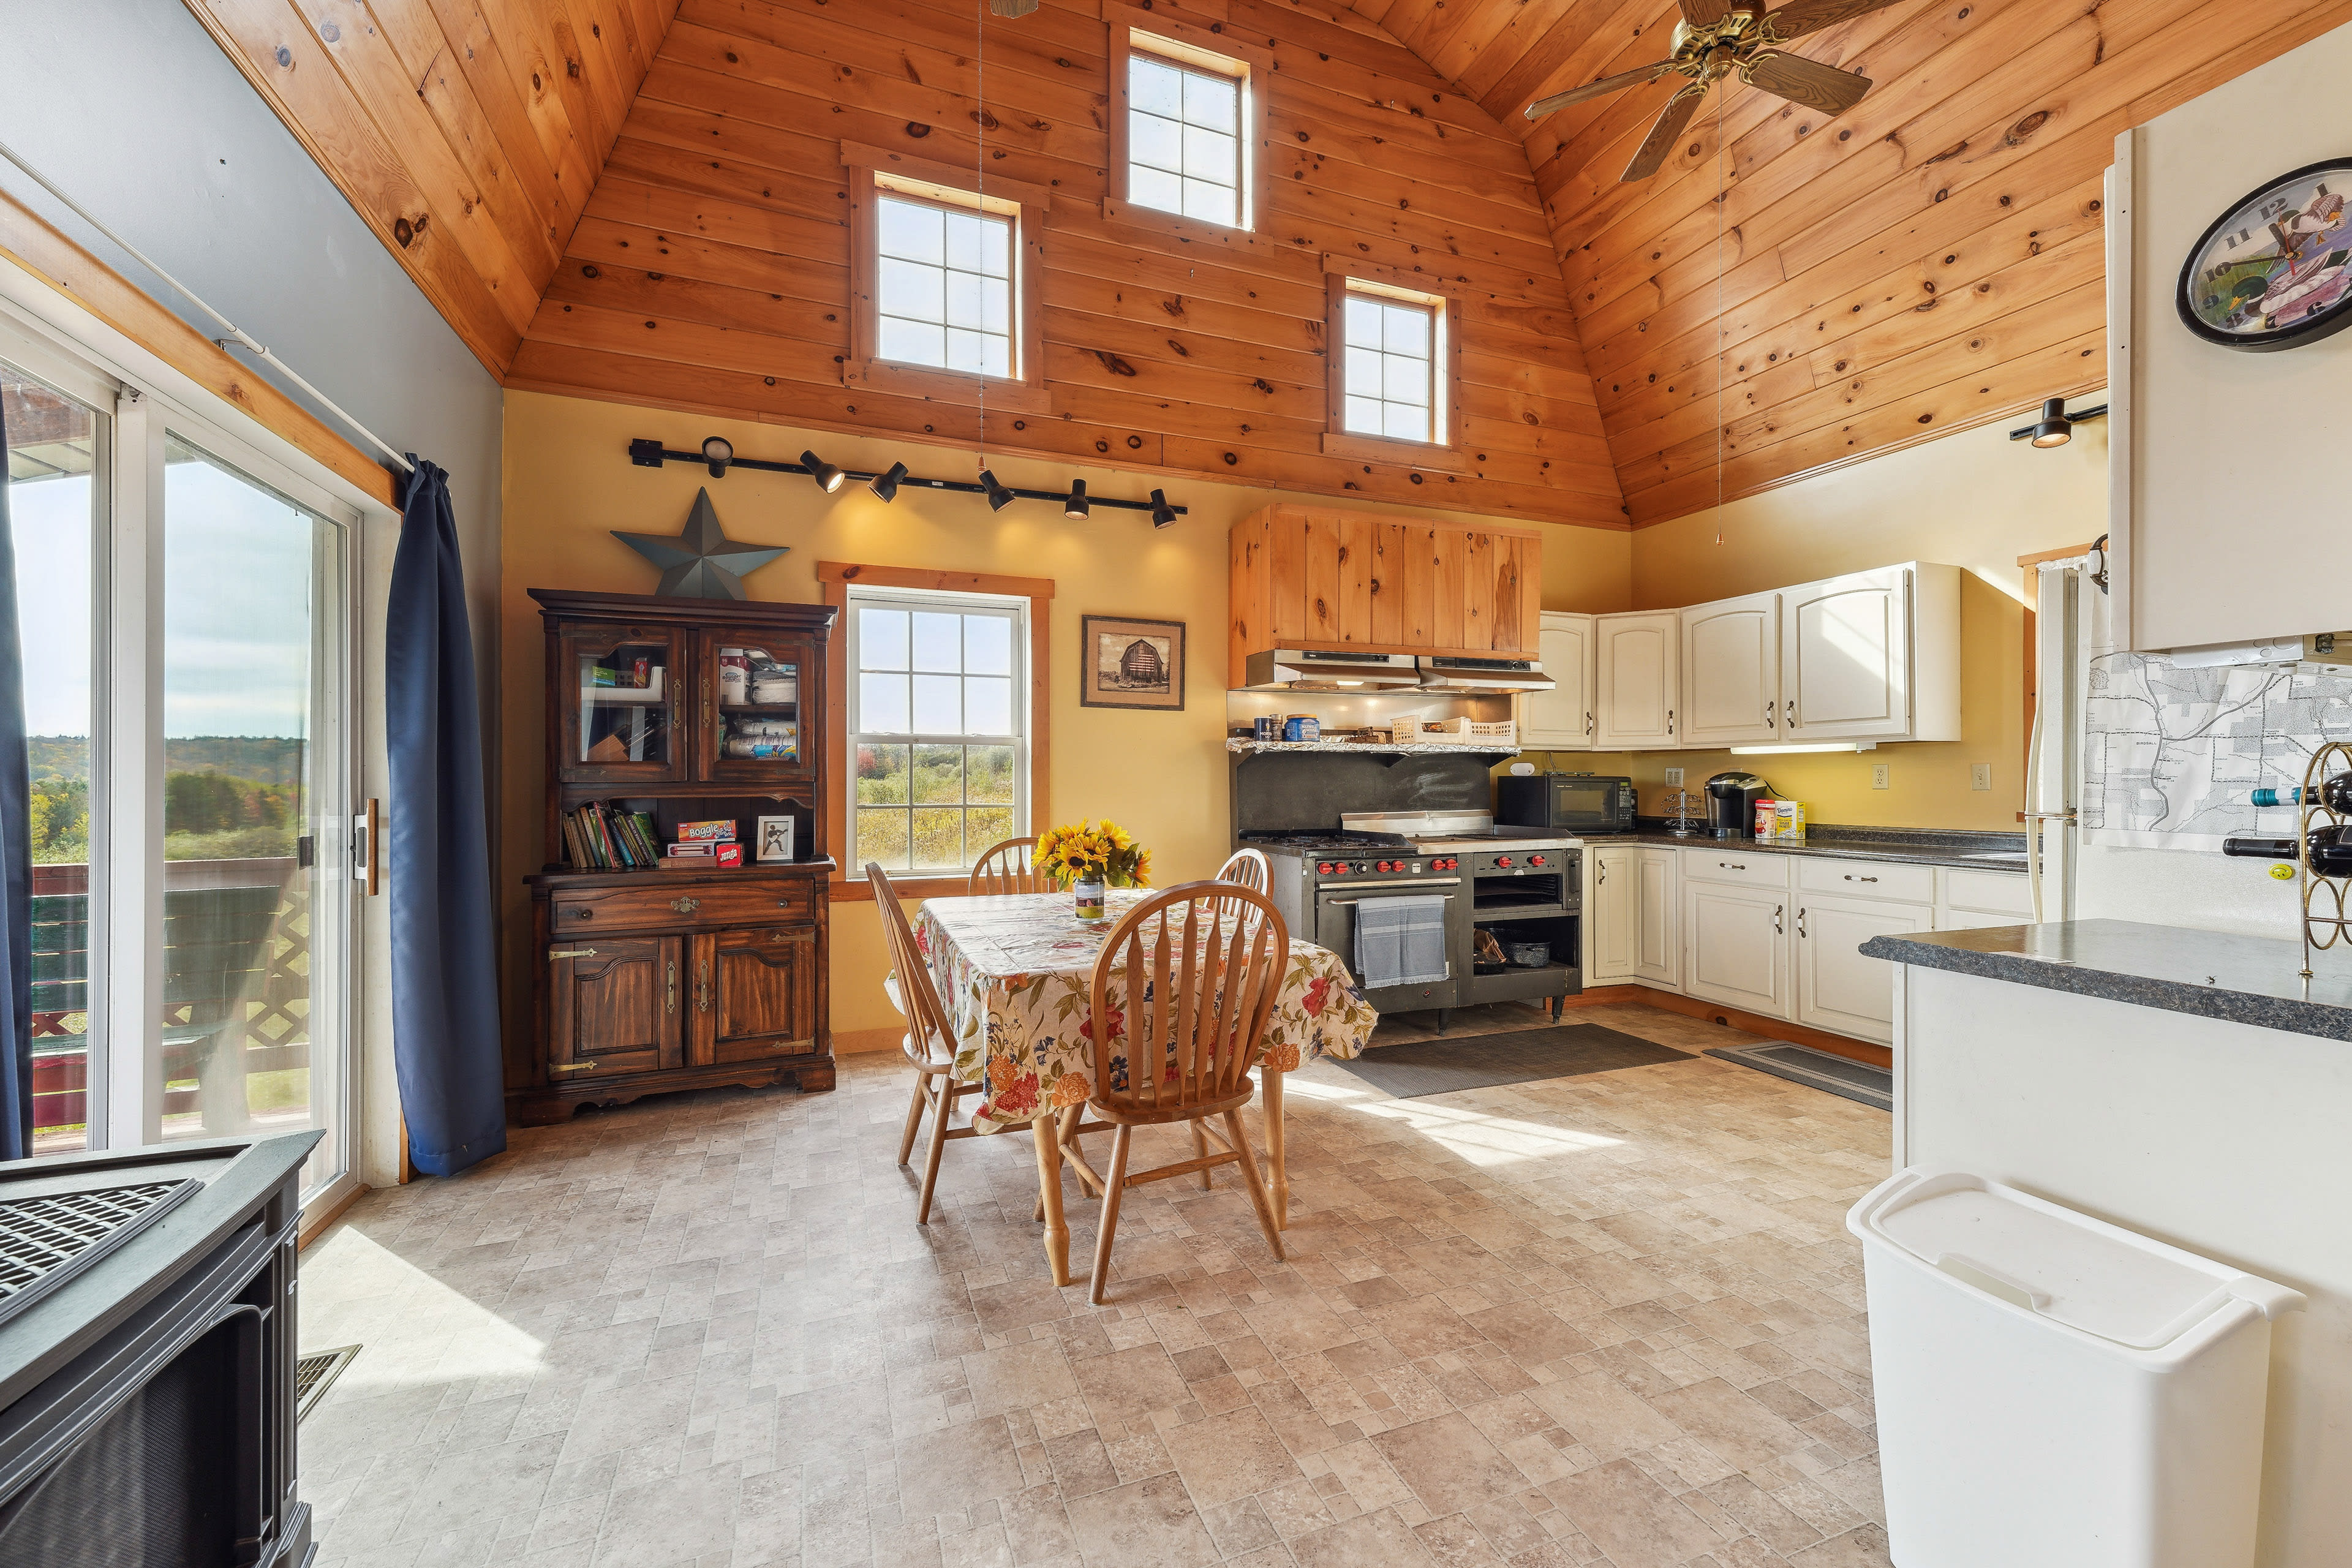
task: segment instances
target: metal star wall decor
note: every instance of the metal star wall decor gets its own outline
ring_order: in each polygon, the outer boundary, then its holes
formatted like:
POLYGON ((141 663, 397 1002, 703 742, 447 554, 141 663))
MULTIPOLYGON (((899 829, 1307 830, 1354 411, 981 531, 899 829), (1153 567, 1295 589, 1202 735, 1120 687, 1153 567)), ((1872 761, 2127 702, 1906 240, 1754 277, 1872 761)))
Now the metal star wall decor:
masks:
POLYGON ((726 538, 706 488, 699 490, 682 534, 673 537, 611 531, 620 539, 664 571, 656 593, 662 596, 746 599, 741 577, 788 552, 788 547, 763 547, 742 544, 726 538))

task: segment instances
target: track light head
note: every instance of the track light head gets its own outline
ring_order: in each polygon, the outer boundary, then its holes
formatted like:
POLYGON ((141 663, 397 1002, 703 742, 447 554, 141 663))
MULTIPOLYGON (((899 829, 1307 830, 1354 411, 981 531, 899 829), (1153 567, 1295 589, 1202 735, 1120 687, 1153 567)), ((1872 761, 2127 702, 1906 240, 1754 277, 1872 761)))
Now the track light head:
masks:
POLYGON ((712 436, 705 438, 701 444, 701 452, 712 478, 723 478, 734 457, 734 450, 730 442, 721 437, 712 436))
POLYGON ((804 450, 800 458, 800 463, 810 474, 820 489, 829 495, 837 492, 845 483, 846 476, 842 470, 818 458, 813 451, 804 450))
POLYGON ((885 473, 876 476, 869 483, 868 488, 875 496, 885 503, 894 500, 900 482, 907 477, 908 469, 904 462, 893 462, 885 473))
POLYGON ((2065 445, 2071 440, 2073 426, 2065 413, 2065 399, 2051 398, 2044 402, 2041 421, 2034 427, 2030 440, 2036 448, 2051 448, 2065 445))
POLYGON ((992 511, 1000 511, 1016 499, 1012 491, 1002 484, 990 469, 984 468, 980 473, 979 479, 992 511))
POLYGON ((1171 525, 1177 519, 1177 510, 1168 502, 1163 489, 1155 489, 1150 493, 1150 515, 1154 528, 1164 528, 1171 525))
POLYGON ((1084 520, 1089 515, 1090 504, 1086 493, 1086 485, 1084 479, 1076 479, 1065 502, 1065 517, 1073 520, 1084 520))

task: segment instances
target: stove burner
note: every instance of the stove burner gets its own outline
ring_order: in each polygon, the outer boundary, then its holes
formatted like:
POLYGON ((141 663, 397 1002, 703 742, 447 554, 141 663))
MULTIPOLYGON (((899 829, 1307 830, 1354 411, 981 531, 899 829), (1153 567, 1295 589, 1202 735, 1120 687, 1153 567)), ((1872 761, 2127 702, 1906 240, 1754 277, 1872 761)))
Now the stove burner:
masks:
POLYGON ((1351 830, 1304 829, 1246 831, 1237 836, 1241 843, 1247 846, 1307 854, 1347 854, 1381 848, 1411 848, 1413 841, 1402 835, 1351 830))

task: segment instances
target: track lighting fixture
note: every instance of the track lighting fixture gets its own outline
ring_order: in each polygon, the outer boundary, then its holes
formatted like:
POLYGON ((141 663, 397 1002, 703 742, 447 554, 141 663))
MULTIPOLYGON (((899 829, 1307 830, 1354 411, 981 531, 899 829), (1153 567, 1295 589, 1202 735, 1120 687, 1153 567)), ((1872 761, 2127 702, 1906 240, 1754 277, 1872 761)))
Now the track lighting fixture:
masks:
POLYGON ((842 470, 818 458, 811 451, 804 450, 801 457, 801 464, 824 491, 829 495, 837 492, 845 481, 846 476, 842 470))
POLYGON ((2037 448, 2053 448, 2065 445, 2071 440, 2074 426, 2106 416, 2108 409, 2104 405, 2067 414, 2064 398, 2045 399, 2039 422, 2011 430, 2009 437, 2012 441, 2028 440, 2037 448))
POLYGON ((991 470, 982 468, 977 481, 930 478, 910 475, 905 463, 894 461, 881 473, 841 469, 804 449, 798 463, 736 457, 731 444, 720 437, 707 437, 699 452, 667 449, 658 439, 636 438, 627 444, 632 465, 658 468, 668 461, 707 463, 714 479, 738 468, 764 472, 809 475, 827 495, 837 493, 849 479, 866 483, 876 497, 887 503, 905 487, 985 497, 992 511, 1000 510, 1017 500, 1055 503, 1072 519, 1089 517, 1094 510, 1105 508, 1150 513, 1155 527, 1168 527, 1188 510, 1168 500, 1164 489, 1153 489, 1149 500, 1088 495, 1083 481, 1074 480, 1068 492, 1012 488, 1001 483, 991 470))

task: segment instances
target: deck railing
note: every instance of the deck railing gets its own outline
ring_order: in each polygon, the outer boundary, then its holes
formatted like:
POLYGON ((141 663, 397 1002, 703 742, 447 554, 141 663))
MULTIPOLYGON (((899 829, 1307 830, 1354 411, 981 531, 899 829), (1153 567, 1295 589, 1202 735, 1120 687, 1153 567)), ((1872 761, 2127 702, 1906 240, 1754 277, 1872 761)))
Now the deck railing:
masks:
MULTIPOLYGON (((245 859, 166 862, 163 900, 163 1113, 168 1116, 202 1109, 208 1127, 220 1110, 241 1123, 243 1109, 212 1102, 242 1095, 247 1077, 309 1065, 310 886, 291 857, 245 859)), ((37 864, 32 879, 34 1103, 37 1147, 74 1146, 89 1112, 88 1078, 91 973, 89 867, 37 864)))

